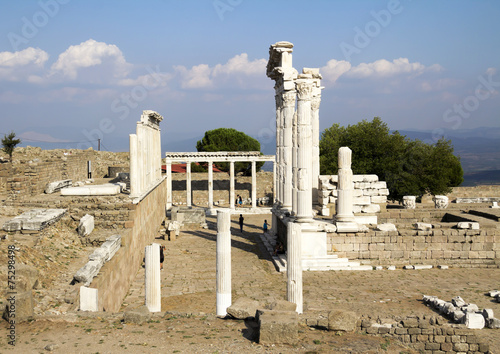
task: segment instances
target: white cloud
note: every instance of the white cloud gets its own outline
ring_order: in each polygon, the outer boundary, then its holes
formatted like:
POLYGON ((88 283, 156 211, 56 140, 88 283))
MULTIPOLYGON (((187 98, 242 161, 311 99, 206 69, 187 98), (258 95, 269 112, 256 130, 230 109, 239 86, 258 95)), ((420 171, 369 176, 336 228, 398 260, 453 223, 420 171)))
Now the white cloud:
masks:
POLYGON ((242 53, 231 58, 224 64, 218 64, 212 67, 206 64, 202 64, 194 66, 189 69, 183 66, 175 66, 174 69, 180 77, 180 83, 182 88, 187 89, 217 88, 223 87, 228 88, 236 86, 243 89, 254 88, 264 88, 261 80, 267 79, 265 75, 267 59, 256 59, 250 62, 246 53, 242 53))
POLYGON ((385 59, 381 59, 371 63, 362 63, 357 66, 351 68, 347 74, 349 76, 357 78, 378 77, 387 77, 404 74, 418 75, 426 71, 440 71, 441 67, 439 65, 435 64, 429 67, 417 62, 410 63, 408 58, 398 58, 400 59, 395 59, 391 62, 385 59))
POLYGON ((30 47, 21 51, 15 52, 0 52, 0 80, 14 81, 33 80, 32 78, 36 77, 36 73, 41 73, 45 64, 49 57, 46 52, 38 48, 34 48, 30 47))
POLYGON ((58 60, 51 66, 52 74, 61 75, 65 79, 75 80, 78 79, 90 82, 110 82, 126 77, 131 69, 132 65, 126 62, 122 52, 116 45, 108 44, 90 39, 77 45, 70 46, 66 51, 59 55, 58 60))
POLYGON ((336 82, 338 78, 350 70, 352 66, 349 62, 343 60, 339 61, 333 59, 328 61, 326 65, 319 70, 324 80, 332 83, 336 82))

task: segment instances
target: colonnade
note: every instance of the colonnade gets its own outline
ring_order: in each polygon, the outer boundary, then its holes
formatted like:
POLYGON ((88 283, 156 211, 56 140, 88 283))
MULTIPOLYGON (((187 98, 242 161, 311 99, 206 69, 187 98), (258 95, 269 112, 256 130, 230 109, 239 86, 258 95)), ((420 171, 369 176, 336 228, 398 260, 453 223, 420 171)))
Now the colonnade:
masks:
POLYGON ((230 168, 230 181, 229 200, 230 208, 234 210, 235 206, 233 202, 235 199, 235 173, 234 166, 235 162, 240 162, 244 161, 251 162, 252 182, 251 196, 252 208, 257 208, 257 191, 256 168, 256 163, 263 161, 275 161, 275 156, 271 155, 261 155, 259 151, 242 152, 178 152, 180 153, 170 152, 166 153, 167 192, 167 210, 171 208, 173 203, 172 198, 172 163, 186 162, 186 199, 188 207, 192 206, 192 191, 191 184, 192 180, 191 171, 191 163, 196 162, 207 162, 208 166, 208 199, 207 206, 211 211, 213 208, 213 166, 215 162, 229 162, 230 168))
POLYGON ((292 58, 293 44, 289 42, 278 42, 270 46, 270 57, 267 66, 267 76, 275 81, 276 121, 276 179, 279 184, 276 188, 276 195, 275 202, 278 207, 289 210, 295 217, 297 222, 311 222, 313 214, 313 201, 317 200, 319 169, 319 107, 321 99, 321 76, 318 68, 304 68, 300 75, 292 65, 292 58))
POLYGON ((161 179, 161 138, 159 125, 163 118, 159 113, 149 110, 144 110, 136 127, 136 134, 129 134, 130 152, 130 183, 131 197, 137 197, 146 191, 157 181, 161 179))

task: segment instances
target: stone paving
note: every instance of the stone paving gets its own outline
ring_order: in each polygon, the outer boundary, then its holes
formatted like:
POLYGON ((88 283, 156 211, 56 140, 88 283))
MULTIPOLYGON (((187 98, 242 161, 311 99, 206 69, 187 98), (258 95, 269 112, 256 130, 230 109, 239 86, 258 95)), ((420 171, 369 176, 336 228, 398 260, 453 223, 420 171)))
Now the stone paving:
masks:
MULTIPOLYGON (((160 239, 154 241, 166 246, 165 255, 164 269, 161 273, 162 293, 162 311, 177 311, 185 313, 215 313, 216 298, 215 287, 216 263, 216 217, 206 217, 209 228, 190 231, 181 231, 180 236, 176 240, 171 242, 160 239)), ((231 220, 232 247, 231 251, 232 265, 232 292, 233 302, 236 298, 244 296, 252 298, 262 303, 270 302, 278 298, 284 299, 286 295, 286 275, 276 272, 269 257, 264 252, 258 236, 262 231, 262 226, 264 219, 271 219, 270 215, 245 215, 245 225, 241 234, 238 223, 239 214, 233 214, 231 220)), ((141 266, 121 309, 138 307, 144 303, 144 269, 141 266)))

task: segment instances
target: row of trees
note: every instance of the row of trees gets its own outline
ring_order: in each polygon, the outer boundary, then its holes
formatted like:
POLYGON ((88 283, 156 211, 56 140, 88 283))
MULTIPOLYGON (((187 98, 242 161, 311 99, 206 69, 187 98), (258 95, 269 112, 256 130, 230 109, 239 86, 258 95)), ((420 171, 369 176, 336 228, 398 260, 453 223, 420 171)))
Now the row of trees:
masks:
POLYGON ((358 124, 345 127, 335 124, 323 132, 320 141, 320 157, 321 175, 338 174, 338 149, 343 146, 348 146, 352 151, 352 169, 354 174, 377 174, 380 180, 386 181, 390 192, 389 198, 395 200, 401 200, 403 196, 408 195, 423 196, 426 192, 434 195, 450 193, 452 187, 460 185, 463 181, 463 171, 459 158, 453 155, 453 147, 450 140, 442 138, 434 144, 430 145, 418 140, 412 140, 400 134, 396 131, 391 133, 388 127, 380 118, 376 117, 370 122, 364 120, 358 124))

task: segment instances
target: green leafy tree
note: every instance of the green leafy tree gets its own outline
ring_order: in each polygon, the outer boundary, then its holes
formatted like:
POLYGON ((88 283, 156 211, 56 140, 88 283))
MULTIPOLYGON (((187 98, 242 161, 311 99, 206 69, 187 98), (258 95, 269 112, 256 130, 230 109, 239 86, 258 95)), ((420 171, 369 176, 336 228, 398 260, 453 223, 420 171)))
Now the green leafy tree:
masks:
POLYGON ((379 179, 387 182, 390 193, 389 198, 400 201, 404 195, 412 195, 421 196, 426 193, 437 194, 446 194, 450 192, 452 187, 460 185, 463 180, 463 172, 459 158, 453 155, 453 148, 449 140, 441 139, 434 145, 426 144, 419 140, 411 140, 401 135, 396 131, 391 133, 387 125, 380 118, 376 117, 370 122, 364 120, 358 124, 341 127, 336 123, 323 132, 320 143, 321 174, 338 174, 338 149, 342 146, 348 146, 352 151, 352 169, 354 174, 378 174, 379 179))
POLYGON ((9 158, 12 163, 12 157, 14 150, 17 145, 21 143, 21 140, 15 138, 16 136, 14 132, 12 132, 9 134, 4 136, 1 141, 2 143, 2 149, 5 153, 9 155, 9 158))
MULTIPOLYGON (((255 139, 249 136, 244 133, 231 128, 218 128, 218 129, 207 131, 202 139, 197 142, 196 148, 198 152, 236 151, 260 151, 260 143, 255 139)), ((251 173, 251 162, 237 162, 235 165, 235 172, 243 172, 247 174, 251 173)), ((216 164, 219 169, 223 171, 229 171, 229 163, 217 162, 216 164)), ((259 171, 264 162, 256 162, 256 171, 259 171)))

